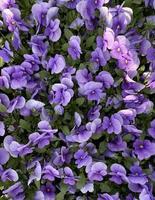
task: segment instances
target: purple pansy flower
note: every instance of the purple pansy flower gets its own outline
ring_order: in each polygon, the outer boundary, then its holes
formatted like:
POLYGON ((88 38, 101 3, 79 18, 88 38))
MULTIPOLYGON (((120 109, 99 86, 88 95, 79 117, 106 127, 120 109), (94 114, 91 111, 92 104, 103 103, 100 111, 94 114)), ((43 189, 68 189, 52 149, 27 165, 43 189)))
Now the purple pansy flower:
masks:
POLYGON ((107 193, 103 193, 105 194, 99 194, 97 200, 120 200, 118 196, 118 194, 114 195, 110 195, 107 193))
POLYGON ((84 24, 84 20, 79 17, 78 17, 70 24, 69 28, 77 30, 75 29, 77 29, 81 28, 84 24))
POLYGON ((9 9, 5 9, 2 11, 2 15, 4 22, 7 26, 10 32, 11 30, 11 32, 15 31, 16 28, 18 28, 23 31, 28 31, 28 27, 27 26, 21 19, 21 13, 19 9, 17 8, 13 8, 13 7, 9 9))
POLYGON ((154 139, 155 137, 155 120, 152 120, 151 122, 151 126, 148 130, 149 135, 153 137, 154 139))
POLYGON ((102 89, 103 85, 101 82, 89 81, 91 82, 87 82, 83 87, 79 88, 79 93, 85 96, 87 96, 87 99, 92 101, 93 100, 100 101, 100 99, 101 99, 106 95, 104 94, 102 89))
POLYGON ((32 144, 33 142, 33 145, 38 145, 38 148, 44 148, 47 144, 48 146, 53 137, 53 134, 57 132, 57 129, 52 129, 49 123, 50 122, 44 121, 42 121, 38 123, 38 128, 39 128, 38 132, 35 132, 29 135, 29 140, 32 144))
POLYGON ((79 150, 74 154, 74 158, 76 159, 75 163, 77 164, 77 168, 81 168, 81 167, 89 165, 92 161, 91 155, 90 157, 87 152, 85 152, 81 149, 79 150))
POLYGON ((33 35, 31 38, 31 40, 29 44, 31 45, 32 51, 35 55, 40 56, 38 57, 44 56, 46 55, 48 46, 48 42, 44 42, 44 41, 46 37, 47 36, 41 35, 33 35))
POLYGON ((63 165, 65 163, 69 164, 71 160, 72 156, 71 152, 70 152, 69 148, 67 148, 64 146, 63 145, 60 149, 56 149, 55 153, 54 154, 54 158, 53 163, 56 165, 63 165))
POLYGON ((49 38, 52 42, 56 42, 60 39, 61 35, 61 29, 59 28, 60 22, 60 20, 58 19, 54 19, 56 20, 51 20, 50 23, 45 30, 45 35, 49 37, 49 38))
POLYGON ((50 4, 45 2, 40 2, 42 3, 37 3, 32 6, 32 13, 33 17, 36 22, 37 25, 44 25, 45 27, 46 23, 46 18, 47 12, 50 7, 50 4))
POLYGON ((41 191, 36 191, 34 198, 34 200, 44 200, 44 193, 41 191))
POLYGON ((106 89, 108 89, 114 84, 114 80, 112 76, 109 72, 105 71, 103 71, 99 73, 96 77, 96 81, 101 82, 103 83, 103 87, 106 89))
POLYGON ((127 143, 124 141, 123 141, 122 137, 119 136, 115 138, 110 142, 108 143, 108 147, 110 151, 115 152, 124 151, 127 147, 127 143))
POLYGON ((10 101, 7 95, 2 93, 0 93, 0 104, 1 104, 6 108, 8 108, 10 104, 10 101))
POLYGON ((50 103, 55 104, 59 104, 63 106, 66 106, 70 101, 73 95, 73 90, 67 87, 67 85, 59 83, 58 84, 54 84, 52 87, 52 92, 51 90, 49 98, 50 102, 50 103))
POLYGON ((5 126, 3 121, 0 121, 0 136, 4 136, 5 134, 5 126))
POLYGON ((0 3, 0 11, 2 11, 7 8, 14 7, 16 7, 15 0, 1 0, 0 3))
POLYGON ((99 36, 97 38, 97 46, 103 50, 104 51, 106 51, 108 49, 112 49, 114 44, 115 35, 112 29, 111 29, 107 27, 103 35, 103 37, 99 36))
POLYGON ((61 73, 63 69, 64 69, 66 65, 64 57, 61 55, 56 54, 54 58, 50 58, 47 66, 47 69, 51 71, 52 74, 56 73, 55 74, 61 73))
POLYGON ((18 175, 16 171, 10 168, 6 170, 2 173, 1 178, 1 179, 3 182, 7 181, 7 180, 16 182, 18 179, 18 175))
POLYGON ((82 54, 81 47, 80 46, 81 40, 79 36, 72 36, 69 41, 68 44, 69 42, 68 52, 70 56, 71 56, 73 60, 79 59, 80 58, 80 54, 82 54))
POLYGON ((20 49, 21 49, 22 44, 21 41, 20 34, 18 28, 16 28, 13 34, 12 45, 16 51, 20 49))
POLYGON ((33 150, 32 149, 29 145, 29 143, 28 143, 24 145, 25 144, 20 144, 17 142, 15 140, 12 136, 8 135, 4 138, 4 145, 5 149, 9 152, 11 156, 15 158, 19 156, 24 156, 28 154, 32 153, 33 150))
POLYGON ((155 9, 155 0, 144 0, 145 2, 145 6, 147 7, 151 7, 155 9))
POLYGON ((91 166, 88 165, 88 169, 87 167, 86 171, 88 173, 88 177, 90 181, 103 181, 104 176, 108 175, 107 174, 107 166, 102 162, 98 162, 91 164, 91 166))
POLYGON ((150 193, 152 192, 147 191, 149 190, 144 188, 141 192, 139 196, 139 200, 153 200, 154 198, 154 196, 150 193))
POLYGON ((10 198, 20 200, 24 200, 25 199, 24 190, 23 186, 22 186, 21 182, 19 182, 15 183, 15 184, 11 186, 7 189, 3 191, 3 194, 8 195, 10 198))
POLYGON ((84 86, 87 82, 92 81, 92 74, 87 71, 89 70, 85 69, 79 69, 78 71, 77 69, 76 75, 76 79, 78 83, 79 86, 82 87, 83 87, 83 84, 84 86))
POLYGON ((50 183, 46 183, 46 184, 41 186, 41 191, 42 191, 44 195, 44 199, 47 200, 55 200, 55 187, 50 183))
POLYGON ((69 0, 68 2, 67 0, 66 6, 71 9, 75 9, 77 4, 81 1, 79 0, 69 0))
POLYGON ((107 2, 107 0, 106 1, 104 0, 88 0, 88 2, 94 9, 102 7, 105 2, 107 2))
POLYGON ((94 69, 94 70, 98 70, 100 68, 98 67, 104 66, 108 63, 107 62, 110 58, 109 52, 107 50, 103 52, 102 49, 101 50, 98 46, 91 54, 91 62, 93 63, 94 69))
POLYGON ((110 180, 115 183, 120 185, 121 184, 124 182, 127 182, 128 180, 127 176, 126 175, 126 171, 124 167, 122 165, 115 163, 116 164, 112 164, 110 170, 111 168, 111 172, 109 173, 112 177, 111 176, 110 180))
POLYGON ((100 115, 100 111, 102 107, 100 105, 98 106, 93 107, 89 110, 87 115, 89 120, 92 121, 96 119, 97 117, 98 119, 100 115))
POLYGON ((30 55, 28 54, 24 54, 25 62, 27 62, 31 64, 31 69, 32 67, 33 71, 38 71, 39 70, 39 66, 41 63, 38 56, 34 54, 30 55))
POLYGON ((10 157, 9 153, 5 150, 7 149, 1 148, 0 149, 0 165, 3 165, 7 163, 10 157))
POLYGON ((116 59, 121 59, 123 55, 124 53, 125 55, 128 51, 129 46, 129 42, 126 38, 125 36, 118 36, 116 39, 116 40, 113 45, 111 53, 111 56, 116 59))
POLYGON ((115 114, 113 115, 109 118, 110 117, 104 117, 103 120, 103 130, 107 130, 107 131, 110 135, 111 133, 120 134, 122 130, 123 119, 122 118, 119 114, 115 114))
POLYGON ((59 171, 52 166, 50 165, 46 165, 43 169, 42 173, 43 177, 43 179, 46 179, 50 181, 54 181, 56 177, 59 177, 60 176, 59 171))
POLYGON ((64 183, 68 185, 75 185, 76 181, 75 183, 75 178, 72 170, 70 169, 72 168, 66 167, 64 169, 64 183))
POLYGON ((151 63, 155 63, 155 48, 152 47, 148 49, 147 52, 147 56, 146 56, 148 61, 151 63))
POLYGON ((136 110, 137 114, 144 113, 148 113, 152 110, 153 106, 153 102, 148 99, 142 94, 132 94, 130 95, 130 94, 125 97, 123 99, 125 103, 127 108, 132 108, 136 110))
POLYGON ((22 109, 24 107, 25 103, 25 98, 21 96, 17 96, 16 98, 10 101, 10 104, 7 110, 8 113, 12 113, 15 109, 22 109))
POLYGON ((38 181, 40 181, 42 172, 41 166, 39 162, 40 161, 36 161, 34 164, 35 166, 33 167, 35 167, 34 171, 30 176, 28 181, 28 185, 30 185, 31 182, 35 180, 38 181))
POLYGON ((8 90, 9 86, 9 81, 6 76, 0 76, 0 87, 3 88, 7 88, 8 90))
POLYGON ((67 141, 74 142, 82 143, 87 141, 91 138, 92 134, 92 131, 88 129, 86 129, 88 128, 84 126, 80 126, 79 128, 72 131, 73 133, 70 135, 69 135, 66 137, 67 141))
POLYGON ((88 192, 92 193, 94 190, 94 184, 92 182, 88 182, 79 190, 84 194, 86 194, 88 192))
POLYGON ((13 52, 11 51, 10 46, 8 42, 9 41, 5 41, 5 45, 4 46, 0 51, 0 56, 4 61, 5 62, 7 63, 10 62, 10 61, 13 56, 13 52))
POLYGON ((137 165, 133 165, 135 166, 131 166, 130 170, 131 172, 128 177, 129 181, 130 182, 134 184, 139 184, 143 185, 147 182, 148 182, 147 176, 144 174, 141 167, 137 165))
POLYGON ((142 140, 138 139, 134 142, 133 147, 134 145, 134 152, 137 156, 139 160, 147 159, 151 157, 153 155, 155 155, 155 143, 151 142, 148 140, 142 140))

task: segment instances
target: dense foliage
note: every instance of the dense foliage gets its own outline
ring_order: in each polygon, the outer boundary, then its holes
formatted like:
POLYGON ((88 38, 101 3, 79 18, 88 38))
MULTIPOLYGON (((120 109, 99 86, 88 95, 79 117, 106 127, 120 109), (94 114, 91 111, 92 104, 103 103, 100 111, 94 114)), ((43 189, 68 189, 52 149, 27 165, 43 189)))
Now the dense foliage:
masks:
POLYGON ((1 71, 0 78, 0 200, 10 199, 15 200, 134 200, 155 200, 155 90, 155 0, 128 0, 124 1, 106 0, 52 0, 46 1, 36 0, 0 0, 0 67, 1 71))

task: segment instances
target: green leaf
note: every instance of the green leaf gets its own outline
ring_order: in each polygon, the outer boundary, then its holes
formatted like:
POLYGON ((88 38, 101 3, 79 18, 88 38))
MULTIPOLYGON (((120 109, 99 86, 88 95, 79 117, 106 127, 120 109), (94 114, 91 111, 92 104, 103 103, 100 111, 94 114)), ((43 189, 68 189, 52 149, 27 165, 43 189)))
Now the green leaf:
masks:
POLYGON ((21 127, 22 128, 28 131, 31 131, 31 126, 29 122, 25 120, 21 119, 19 123, 21 127))
POLYGON ((63 51, 67 51, 68 47, 68 44, 66 43, 62 45, 62 49, 63 51))
POLYGON ((0 112, 6 112, 7 108, 2 104, 0 104, 0 112))
POLYGON ((102 134, 95 134, 91 137, 95 140, 97 140, 102 137, 102 134))
POLYGON ((80 174, 80 177, 76 185, 77 189, 79 189, 79 190, 84 186, 86 182, 86 178, 84 174, 82 174, 84 173, 80 174))
POLYGON ((95 36, 92 36, 88 38, 86 42, 86 48, 92 47, 94 43, 95 39, 95 36))
POLYGON ((50 73, 45 70, 43 70, 39 72, 40 78, 42 79, 46 78, 50 76, 50 73))
POLYGON ((62 129, 63 133, 68 134, 70 133, 70 131, 68 127, 69 126, 62 126, 61 131, 62 129))
POLYGON ((102 192, 107 192, 108 194, 111 190, 111 188, 108 181, 104 182, 100 184, 100 188, 102 192))
POLYGON ((60 186, 61 192, 57 194, 56 199, 57 200, 64 200, 65 198, 64 197, 66 193, 68 190, 68 186, 62 183, 60 186))
POLYGON ((107 142, 105 141, 104 141, 100 143, 99 148, 100 153, 103 153, 107 148, 107 144, 106 146, 107 142))
POLYGON ((64 34, 67 40, 69 40, 72 35, 73 37, 73 33, 68 29, 65 29, 64 32, 64 34))
POLYGON ((77 97, 76 102, 79 106, 83 104, 85 100, 85 98, 81 97, 79 98, 78 99, 77 97))
POLYGON ((0 57, 0 67, 3 67, 4 63, 4 61, 2 57, 0 57))

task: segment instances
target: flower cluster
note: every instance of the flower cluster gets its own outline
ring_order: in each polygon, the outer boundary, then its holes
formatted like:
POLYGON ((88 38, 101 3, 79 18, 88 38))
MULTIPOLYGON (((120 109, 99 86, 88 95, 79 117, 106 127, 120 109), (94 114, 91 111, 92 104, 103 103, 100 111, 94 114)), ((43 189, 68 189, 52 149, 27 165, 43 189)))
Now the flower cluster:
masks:
POLYGON ((154 102, 155 86, 155 15, 153 15, 155 7, 155 0, 145 0, 123 2, 110 0, 51 0, 47 1, 23 0, 0 0, 0 47, 0 139, 0 199, 25 200, 62 200, 67 199, 74 200, 155 200, 155 121, 154 102))

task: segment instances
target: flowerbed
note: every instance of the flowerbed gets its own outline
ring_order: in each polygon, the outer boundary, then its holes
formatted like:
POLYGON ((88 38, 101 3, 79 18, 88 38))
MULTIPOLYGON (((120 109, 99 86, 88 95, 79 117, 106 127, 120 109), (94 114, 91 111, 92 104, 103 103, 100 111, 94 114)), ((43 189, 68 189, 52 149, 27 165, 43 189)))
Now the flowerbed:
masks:
POLYGON ((53 0, 49 1, 19 0, 0 0, 0 7, 1 16, 0 25, 0 65, 1 69, 0 84, 0 199, 27 200, 61 200, 65 199, 74 200, 151 200, 155 199, 155 113, 154 109, 155 77, 155 0, 128 0, 124 2, 111 0, 53 0))

